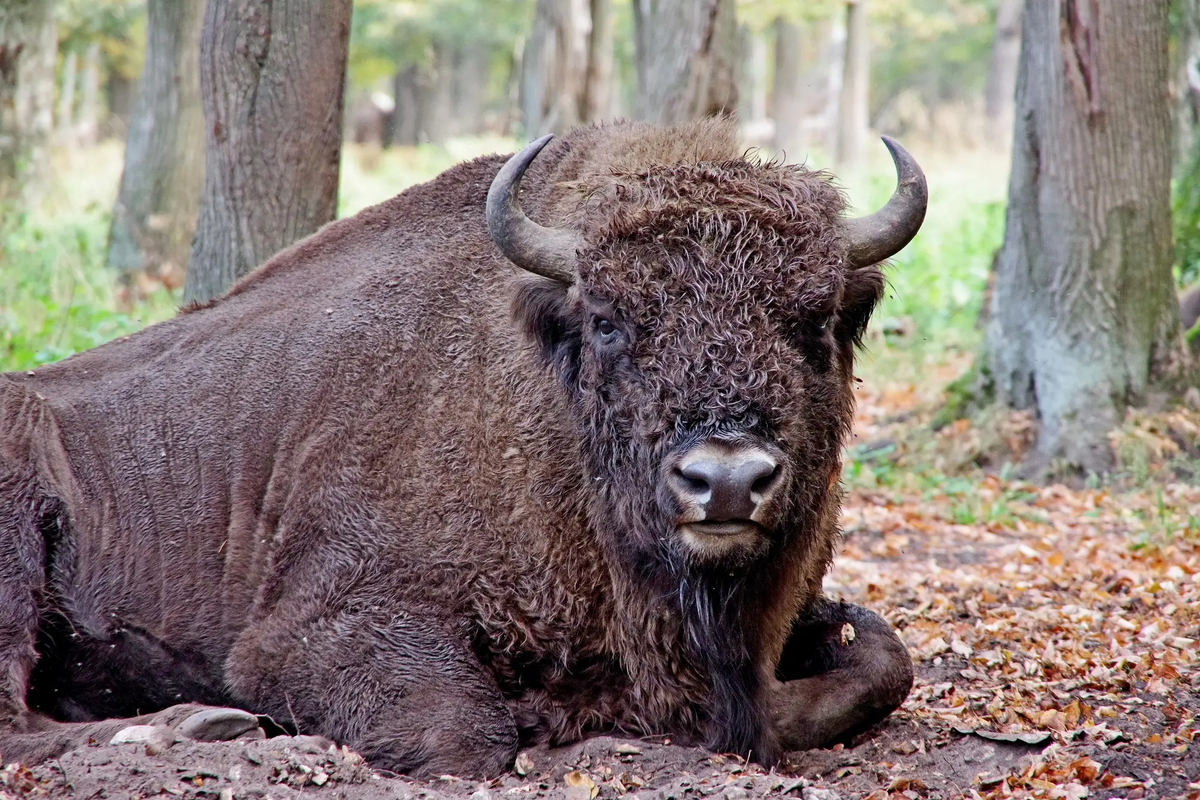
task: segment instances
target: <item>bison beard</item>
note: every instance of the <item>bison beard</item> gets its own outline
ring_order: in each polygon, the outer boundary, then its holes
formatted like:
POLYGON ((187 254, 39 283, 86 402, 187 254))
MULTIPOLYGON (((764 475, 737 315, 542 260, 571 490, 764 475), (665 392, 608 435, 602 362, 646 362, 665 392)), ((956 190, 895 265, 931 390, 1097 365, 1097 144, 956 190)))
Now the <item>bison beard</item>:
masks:
POLYGON ((900 180, 895 197, 876 215, 845 220, 843 199, 824 174, 744 158, 729 120, 669 128, 629 124, 577 129, 542 151, 544 140, 510 158, 480 158, 324 230, 270 260, 220 299, 138 334, 30 373, 0 375, 0 568, 0 749, 6 760, 37 760, 112 734, 133 720, 213 733, 222 726, 185 703, 229 704, 340 741, 398 773, 493 775, 509 767, 521 741, 565 742, 596 731, 669 735, 773 763, 785 749, 830 744, 882 719, 905 698, 912 666, 898 638, 877 615, 823 599, 820 586, 836 545, 841 444, 851 424, 853 352, 884 284, 877 264, 914 235, 925 210, 925 183, 910 157, 890 141, 900 180), (839 634, 846 623, 858 633, 848 645, 839 634))

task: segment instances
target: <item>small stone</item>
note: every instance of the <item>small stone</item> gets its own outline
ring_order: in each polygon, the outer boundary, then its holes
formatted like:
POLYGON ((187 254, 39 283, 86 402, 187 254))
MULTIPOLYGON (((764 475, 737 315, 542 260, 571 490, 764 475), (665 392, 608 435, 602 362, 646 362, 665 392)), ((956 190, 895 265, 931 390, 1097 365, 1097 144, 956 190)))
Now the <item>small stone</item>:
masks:
POLYGON ((807 787, 802 790, 802 796, 803 800, 841 800, 841 796, 836 790, 807 787))
POLYGON ((744 788, 739 786, 729 786, 723 792, 722 797, 725 800, 744 800, 750 796, 748 791, 744 788))
POLYGON ((144 744, 148 755, 158 755, 172 746, 178 740, 175 732, 168 727, 160 725, 136 725, 124 728, 116 733, 108 743, 112 745, 129 744, 144 744))
POLYGON ((321 786, 325 784, 329 779, 329 775, 322 770, 318 769, 310 776, 310 780, 314 785, 321 786))
POLYGON ((620 742, 614 745, 613 750, 617 755, 642 755, 642 750, 636 746, 625 742, 620 742))
POLYGON ((233 800, 233 792, 232 788, 226 787, 220 791, 218 796, 219 800, 233 800))

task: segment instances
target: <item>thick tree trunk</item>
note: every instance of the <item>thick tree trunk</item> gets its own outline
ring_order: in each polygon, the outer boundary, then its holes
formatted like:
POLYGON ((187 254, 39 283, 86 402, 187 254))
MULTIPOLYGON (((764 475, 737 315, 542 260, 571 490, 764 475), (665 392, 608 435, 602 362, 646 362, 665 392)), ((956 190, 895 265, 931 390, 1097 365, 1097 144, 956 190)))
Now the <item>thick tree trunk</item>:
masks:
POLYGON ((100 79, 100 48, 98 43, 92 43, 84 53, 81 75, 77 133, 79 142, 85 144, 94 144, 98 139, 100 79))
POLYGON ((141 272, 173 288, 182 285, 195 227, 204 172, 203 114, 200 100, 199 51, 203 4, 173 0, 149 0, 147 11, 147 42, 143 71, 126 144, 124 167, 109 234, 107 265, 122 272, 128 281, 141 272))
POLYGON ((802 71, 803 41, 799 25, 783 18, 777 18, 773 25, 775 44, 774 83, 772 95, 773 114, 775 122, 775 148, 785 154, 789 161, 798 162, 804 158, 806 148, 804 139, 805 93, 802 71))
POLYGON ((611 116, 612 80, 614 53, 614 20, 612 0, 590 0, 590 26, 587 42, 587 60, 583 83, 580 118, 585 122, 596 122, 611 116))
POLYGON ((984 94, 985 139, 989 146, 1001 150, 1008 145, 1012 134, 1016 79, 1020 48, 1021 12, 1022 0, 999 0, 995 30, 984 94))
POLYGON ((986 344, 986 362, 999 404, 1036 411, 1042 425, 1030 466, 1105 471, 1112 462, 1106 434, 1121 421, 1128 405, 1142 403, 1153 388, 1168 386, 1188 369, 1171 277, 1170 176, 1170 112, 1167 95, 1168 67, 1167 4, 1136 0, 1027 0, 1024 11, 1012 169, 1004 244, 999 255, 986 344))
POLYGON ((559 132, 579 123, 590 24, 585 0, 538 0, 533 24, 522 59, 521 107, 526 137, 532 138, 550 132, 559 132))
POLYGON ((633 0, 639 89, 638 115, 641 119, 665 123, 735 111, 737 106, 736 67, 738 58, 736 13, 734 0, 633 0))
POLYGON ((836 155, 837 162, 843 171, 857 171, 861 166, 865 150, 868 127, 869 50, 867 20, 867 0, 846 0, 846 30, 844 68, 839 102, 836 155))
POLYGON ((47 159, 47 148, 52 126, 51 110, 54 97, 54 65, 57 45, 52 0, 7 0, 0 7, 0 204, 21 202, 27 206, 36 202, 47 159))
POLYGON ((314 232, 336 215, 344 84, 351 0, 293 0, 283 3, 260 0, 208 0, 200 52, 201 87, 205 118, 206 166, 198 223, 185 287, 184 302, 202 302, 225 291, 237 279, 281 249, 314 232))

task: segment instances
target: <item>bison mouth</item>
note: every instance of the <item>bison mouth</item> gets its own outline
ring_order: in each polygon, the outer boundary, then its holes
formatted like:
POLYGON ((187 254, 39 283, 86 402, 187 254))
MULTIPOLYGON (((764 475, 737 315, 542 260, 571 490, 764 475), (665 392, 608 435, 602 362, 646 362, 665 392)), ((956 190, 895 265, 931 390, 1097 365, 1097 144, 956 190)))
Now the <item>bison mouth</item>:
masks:
POLYGON ((678 524, 677 531, 689 558, 707 566, 732 566, 746 563, 765 553, 769 545, 769 538, 762 526, 748 519, 735 519, 720 521, 694 521, 678 524))

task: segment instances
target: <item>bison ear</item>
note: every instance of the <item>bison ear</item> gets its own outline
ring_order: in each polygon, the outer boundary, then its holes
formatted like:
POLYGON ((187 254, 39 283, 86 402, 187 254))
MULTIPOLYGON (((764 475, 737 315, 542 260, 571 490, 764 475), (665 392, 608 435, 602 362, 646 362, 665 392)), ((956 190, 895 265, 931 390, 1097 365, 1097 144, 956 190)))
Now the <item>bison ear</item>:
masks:
POLYGON ((583 330, 583 309, 570 291, 565 291, 560 282, 532 276, 517 280, 512 303, 513 317, 547 364, 554 367, 567 386, 575 385, 579 369, 583 330))
POLYGON ((856 346, 861 345, 871 314, 882 297, 885 287, 885 279, 881 271, 876 266, 851 270, 847 276, 835 334, 840 341, 852 343, 856 346))

